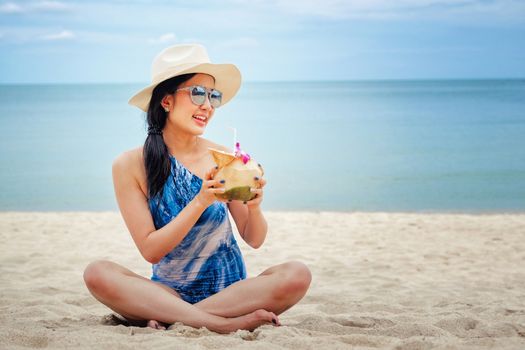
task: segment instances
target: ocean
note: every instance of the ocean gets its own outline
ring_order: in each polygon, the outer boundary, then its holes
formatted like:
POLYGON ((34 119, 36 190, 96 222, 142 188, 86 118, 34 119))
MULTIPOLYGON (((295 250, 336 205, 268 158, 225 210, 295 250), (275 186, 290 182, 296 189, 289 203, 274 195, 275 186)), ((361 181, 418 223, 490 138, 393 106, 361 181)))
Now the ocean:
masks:
MULTIPOLYGON (((513 212, 525 210, 525 80, 439 80, 431 81, 273 82, 247 82, 233 101, 218 109, 204 136, 214 141, 233 147, 233 134, 230 127, 235 127, 241 147, 264 166, 267 182, 263 206, 265 210, 449 212, 513 212)), ((0 210, 32 211, 117 210, 112 187, 111 166, 113 159, 122 152, 143 144, 145 136, 144 113, 126 104, 128 99, 142 84, 81 84, 76 85, 0 85, 0 210)))

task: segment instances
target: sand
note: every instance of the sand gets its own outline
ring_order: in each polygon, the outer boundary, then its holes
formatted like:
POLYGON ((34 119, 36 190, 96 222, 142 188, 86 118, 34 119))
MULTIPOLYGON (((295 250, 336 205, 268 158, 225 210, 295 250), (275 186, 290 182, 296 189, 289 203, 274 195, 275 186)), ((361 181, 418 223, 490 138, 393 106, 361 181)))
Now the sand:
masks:
POLYGON ((269 234, 266 243, 257 251, 240 242, 250 275, 256 275, 269 266, 291 260, 301 260, 312 269, 313 279, 310 291, 299 304, 281 316, 282 327, 263 326, 253 332, 241 331, 226 335, 176 324, 166 331, 110 324, 106 316, 112 312, 94 299, 83 284, 82 274, 85 266, 94 259, 110 259, 148 277, 151 266, 140 257, 118 213, 108 212, 31 213, 0 213, 0 348, 111 349, 358 349, 392 348, 397 349, 525 349, 525 214, 472 215, 458 214, 336 213, 268 212, 269 234))

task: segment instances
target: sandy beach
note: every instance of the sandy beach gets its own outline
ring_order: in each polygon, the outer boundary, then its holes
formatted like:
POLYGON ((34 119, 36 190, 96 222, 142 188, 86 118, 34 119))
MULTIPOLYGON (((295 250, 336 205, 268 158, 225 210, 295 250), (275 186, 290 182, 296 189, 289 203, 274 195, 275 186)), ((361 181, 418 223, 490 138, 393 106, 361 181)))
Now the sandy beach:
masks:
POLYGON ((383 348, 408 349, 525 349, 525 214, 470 215, 454 214, 266 212, 270 230, 266 243, 258 250, 251 249, 238 238, 251 277, 269 266, 291 260, 301 260, 312 269, 313 279, 310 291, 298 305, 281 316, 282 327, 263 326, 253 332, 243 331, 224 335, 176 324, 166 331, 114 325, 107 318, 112 312, 94 299, 83 284, 82 273, 85 266, 94 259, 108 259, 121 264, 144 276, 150 276, 150 266, 140 255, 117 212, 72 212, 62 213, 0 212, 0 318, 0 349, 40 348, 61 349, 245 349, 370 349, 383 348))

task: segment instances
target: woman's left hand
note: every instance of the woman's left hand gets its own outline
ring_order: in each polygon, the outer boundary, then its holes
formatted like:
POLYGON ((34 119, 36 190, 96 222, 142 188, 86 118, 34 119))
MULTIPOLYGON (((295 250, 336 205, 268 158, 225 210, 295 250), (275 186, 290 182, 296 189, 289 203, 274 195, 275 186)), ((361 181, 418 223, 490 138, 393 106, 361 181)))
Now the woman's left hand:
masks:
POLYGON ((255 181, 259 182, 260 188, 251 188, 251 192, 256 194, 255 198, 251 200, 246 202, 246 204, 248 207, 248 209, 253 209, 259 206, 261 203, 263 199, 263 188, 266 184, 266 180, 263 178, 261 178, 255 181))

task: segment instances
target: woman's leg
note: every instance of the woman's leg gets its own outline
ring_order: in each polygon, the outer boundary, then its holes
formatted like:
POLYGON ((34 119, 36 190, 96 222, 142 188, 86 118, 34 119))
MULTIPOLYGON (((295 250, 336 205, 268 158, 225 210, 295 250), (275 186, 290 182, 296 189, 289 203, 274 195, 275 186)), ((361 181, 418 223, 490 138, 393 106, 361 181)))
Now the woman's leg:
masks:
POLYGON ((277 317, 271 312, 263 310, 254 310, 239 317, 231 318, 220 317, 202 310, 184 301, 172 290, 155 282, 149 280, 117 264, 107 261, 97 261, 88 265, 84 272, 84 279, 88 288, 95 298, 116 312, 131 320, 156 320, 169 324, 180 322, 197 328, 202 327, 221 333, 228 333, 240 329, 254 329, 263 324, 278 323, 277 317))
POLYGON ((273 312, 278 315, 291 307, 301 300, 306 293, 311 281, 311 274, 309 269, 303 263, 297 262, 290 262, 274 266, 266 270, 258 276, 237 282, 226 288, 220 292, 209 297, 195 304, 196 307, 206 312, 223 317, 235 317, 246 314, 258 309, 264 309, 273 312))

